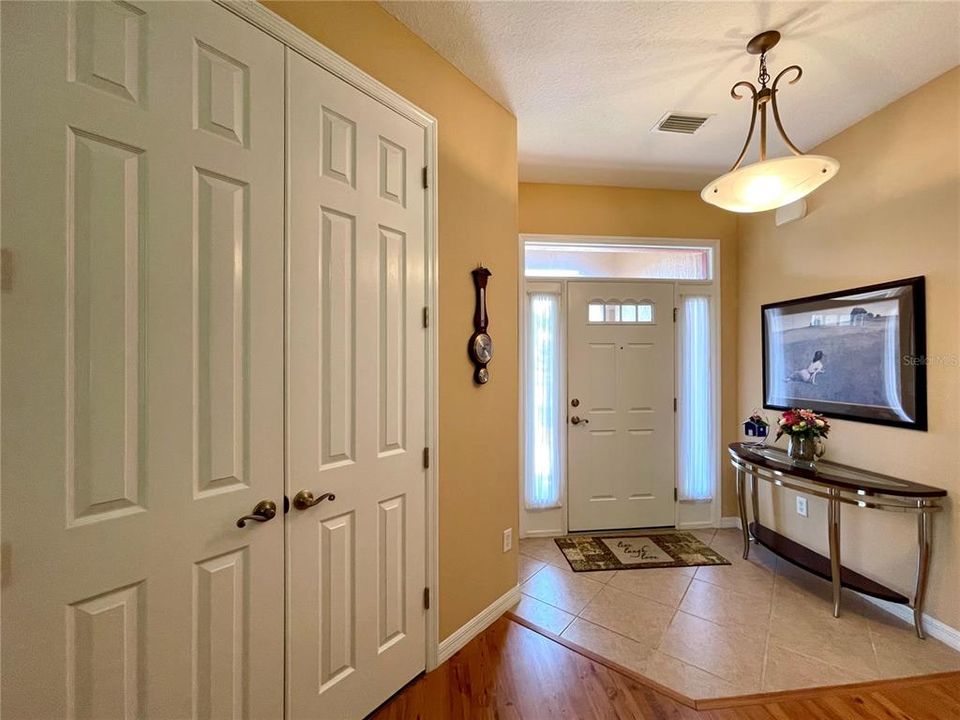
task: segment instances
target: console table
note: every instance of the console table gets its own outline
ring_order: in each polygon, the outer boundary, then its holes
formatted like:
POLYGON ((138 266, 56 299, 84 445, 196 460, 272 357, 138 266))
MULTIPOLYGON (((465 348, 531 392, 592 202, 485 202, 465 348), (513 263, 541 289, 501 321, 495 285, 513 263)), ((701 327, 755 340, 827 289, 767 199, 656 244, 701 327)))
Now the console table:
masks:
POLYGON ((736 470, 739 510, 744 542, 743 558, 748 559, 750 539, 790 562, 832 583, 834 617, 839 617, 842 586, 866 595, 911 607, 917 636, 923 640, 922 613, 930 562, 932 514, 940 509, 940 499, 948 495, 945 490, 849 466, 821 460, 814 464, 796 463, 783 450, 753 443, 731 443, 728 448, 732 465, 736 470), (918 554, 914 600, 841 565, 840 518, 842 505, 878 510, 916 513, 918 521, 918 554), (810 549, 760 524, 757 479, 768 481, 775 487, 783 487, 828 500, 828 536, 830 557, 826 558, 810 549), (746 501, 746 476, 750 478, 750 490, 754 522, 748 523, 746 501))

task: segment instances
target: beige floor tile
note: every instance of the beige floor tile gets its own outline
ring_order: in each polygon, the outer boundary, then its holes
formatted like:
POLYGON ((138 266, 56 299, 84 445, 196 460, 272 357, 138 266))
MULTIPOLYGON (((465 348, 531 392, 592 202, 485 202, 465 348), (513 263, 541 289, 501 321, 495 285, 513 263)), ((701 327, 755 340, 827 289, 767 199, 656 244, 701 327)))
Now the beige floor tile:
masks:
POLYGON ((671 688, 693 699, 707 699, 759 692, 759 682, 740 684, 729 682, 717 676, 655 650, 646 660, 642 674, 654 681, 671 688))
POLYGON ((870 632, 876 652, 880 675, 885 678, 904 677, 917 675, 960 670, 960 654, 941 642, 929 637, 923 640, 916 637, 913 626, 887 614, 888 618, 871 622, 870 632))
POLYGON ((534 538, 524 538, 520 540, 520 545, 519 550, 520 554, 548 563, 559 566, 569 566, 564 556, 555 543, 553 538, 536 537, 534 538))
MULTIPOLYGON (((786 562, 786 566, 778 569, 776 584, 776 594, 788 600, 792 599, 809 607, 826 608, 832 615, 833 599, 832 583, 802 570, 786 562)), ((851 621, 868 620, 888 614, 854 591, 844 588, 841 597, 841 611, 843 616, 851 616, 851 621)))
POLYGON ((606 570, 574 572, 570 567, 568 563, 564 569, 580 577, 584 577, 595 582, 606 584, 612 580, 619 571, 611 570, 606 570))
POLYGON ((869 621, 851 608, 845 608, 838 619, 832 616, 832 601, 818 594, 799 591, 796 587, 784 584, 779 577, 773 596, 770 626, 770 640, 780 646, 809 657, 814 657, 828 664, 847 669, 851 673, 871 679, 878 677, 878 665, 869 630, 869 621))
MULTIPOLYGON (((821 610, 825 607, 832 611, 832 591, 830 583, 807 573, 801 579, 777 573, 773 595, 775 603, 781 610, 786 611, 792 610, 796 605, 804 608, 821 610)), ((843 590, 843 599, 850 595, 849 591, 843 590)))
POLYGON ((743 561, 739 555, 732 557, 725 555, 732 564, 727 566, 702 566, 698 568, 694 578, 743 593, 769 593, 773 584, 775 573, 770 569, 751 561, 743 561))
POLYGON ((908 624, 898 619, 866 597, 855 592, 844 590, 842 598, 842 610, 849 609, 870 622, 878 622, 882 624, 888 624, 891 620, 897 627, 907 626, 912 634, 914 632, 912 621, 908 624))
MULTIPOLYGON (((832 583, 805 571, 785 561, 778 567, 776 586, 778 595, 789 596, 812 607, 827 607, 832 614, 832 583)), ((890 615, 856 592, 843 588, 841 599, 841 612, 845 615, 849 614, 867 620, 890 615)))
POLYGON ((524 596, 514 612, 546 630, 556 632, 587 649, 696 699, 850 683, 947 671, 960 670, 960 654, 935 640, 919 641, 910 626, 851 591, 844 590, 840 619, 832 616, 832 585, 780 559, 759 545, 751 544, 749 560, 742 560, 742 536, 739 530, 725 529, 714 532, 698 530, 692 532, 728 559, 731 565, 574 573, 551 537, 521 540, 520 574, 524 596))
POLYGON ((732 627, 722 626, 686 613, 678 611, 657 650, 736 684, 747 684, 759 686, 766 638, 763 629, 752 629, 741 626, 732 627))
POLYGON ((623 635, 651 648, 657 647, 674 614, 674 609, 608 585, 600 591, 580 613, 579 616, 595 624, 623 635))
MULTIPOLYGON (((832 616, 833 602, 832 583, 806 572, 797 570, 802 575, 791 575, 778 571, 774 596, 776 604, 790 610, 793 606, 800 606, 820 611, 826 609, 828 614, 832 616)), ((841 618, 851 623, 855 623, 859 626, 873 618, 885 614, 857 593, 844 588, 841 595, 841 618)))
POLYGON ((547 564, 545 562, 522 554, 518 555, 518 582, 522 584, 547 564))
POLYGON ((573 614, 578 614, 599 591, 603 588, 603 584, 586 579, 579 575, 548 564, 520 586, 521 592, 542 601, 573 614))
MULTIPOLYGON (((738 529, 723 529, 717 531, 715 536, 709 545, 730 561, 743 561, 742 555, 743 551, 743 541, 742 532, 738 529)), ((775 572, 778 558, 766 548, 751 541, 750 546, 749 556, 747 561, 775 572)))
MULTIPOLYGON (((775 573, 776 572, 779 559, 775 554, 763 546, 755 543, 751 542, 749 556, 747 561, 775 573)), ((739 553, 735 556, 742 561, 742 541, 739 547, 739 553)))
POLYGON ((709 546, 714 537, 716 530, 711 528, 706 529, 684 531, 693 535, 703 543, 709 546))
POLYGON ((711 547, 717 548, 722 547, 726 550, 734 549, 738 549, 742 551, 742 531, 736 528, 727 528, 723 529, 716 529, 710 543, 711 547))
POLYGON ((520 601, 512 609, 514 613, 546 631, 559 635, 574 620, 575 616, 548 604, 526 595, 521 595, 520 601))
POLYGON ((808 596, 812 599, 819 599, 832 604, 832 586, 831 582, 814 575, 782 559, 778 559, 777 570, 778 582, 782 589, 795 592, 803 596, 808 596))
POLYGON ((663 568, 641 569, 620 571, 609 582, 610 587, 614 587, 674 608, 678 606, 697 569, 693 567, 680 567, 678 568, 663 568))
POLYGON ((600 584, 606 584, 616 575, 618 571, 614 570, 574 571, 565 557, 562 557, 562 562, 551 565, 563 571, 571 574, 579 578, 584 578, 600 584))
POLYGON ((867 681, 873 678, 856 674, 847 669, 828 664, 820 660, 797 653, 773 643, 768 646, 762 685, 762 691, 767 692, 831 685, 837 685, 867 681))
POLYGON ((651 648, 610 630, 594 624, 581 618, 577 618, 562 632, 562 637, 607 659, 636 672, 642 673, 645 660, 652 652, 651 648))
POLYGON ((769 623, 772 591, 762 589, 755 593, 742 593, 700 580, 694 579, 687 591, 680 606, 683 611, 722 625, 747 625, 753 627, 767 627, 769 623))
MULTIPOLYGON (((533 538, 525 538, 520 540, 520 554, 546 563, 570 572, 573 572, 568 561, 556 544, 554 538, 537 537, 533 538)), ((595 582, 606 583, 617 573, 614 569, 576 573, 581 576, 587 576, 595 582)))

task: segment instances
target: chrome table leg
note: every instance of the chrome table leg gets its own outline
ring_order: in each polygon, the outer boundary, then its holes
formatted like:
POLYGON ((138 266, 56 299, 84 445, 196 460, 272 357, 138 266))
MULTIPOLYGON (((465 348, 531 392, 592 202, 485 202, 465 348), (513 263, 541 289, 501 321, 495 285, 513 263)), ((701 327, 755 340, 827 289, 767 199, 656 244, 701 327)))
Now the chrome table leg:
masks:
MULTIPOLYGON (((758 483, 757 478, 752 472, 750 475, 751 499, 753 518, 754 523, 758 528, 760 524, 759 511, 758 483)), ((753 537, 755 543, 759 543, 759 539, 754 532, 753 537)))
POLYGON ((915 593, 913 603, 913 611, 915 628, 918 638, 925 639, 922 623, 922 617, 930 558, 932 533, 931 534, 932 513, 926 510, 924 501, 920 501, 921 510, 918 516, 918 561, 915 593))
POLYGON ((739 466, 736 471, 736 485, 738 500, 738 505, 743 536, 744 547, 743 554, 743 559, 747 559, 749 554, 749 534, 745 494, 746 490, 745 485, 745 473, 739 466))
POLYGON ((828 511, 829 537, 829 545, 833 601, 833 617, 839 617, 841 598, 841 567, 840 516, 841 504, 839 498, 839 491, 835 489, 829 489, 830 497, 828 511))

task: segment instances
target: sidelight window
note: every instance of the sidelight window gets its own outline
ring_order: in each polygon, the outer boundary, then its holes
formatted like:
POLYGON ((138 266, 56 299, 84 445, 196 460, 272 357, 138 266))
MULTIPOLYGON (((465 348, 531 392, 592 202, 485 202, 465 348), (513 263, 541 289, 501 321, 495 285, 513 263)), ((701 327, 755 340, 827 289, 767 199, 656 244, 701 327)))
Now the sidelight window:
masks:
POLYGON ((526 412, 525 505, 527 509, 542 509, 560 506, 562 464, 560 446, 561 419, 560 326, 560 294, 548 292, 529 292, 527 298, 526 369, 526 412))
POLYGON ((711 299, 705 296, 684 296, 682 302, 682 320, 680 326, 679 431, 678 495, 680 500, 709 501, 713 495, 714 476, 716 472, 714 406, 714 396, 711 347, 711 299))

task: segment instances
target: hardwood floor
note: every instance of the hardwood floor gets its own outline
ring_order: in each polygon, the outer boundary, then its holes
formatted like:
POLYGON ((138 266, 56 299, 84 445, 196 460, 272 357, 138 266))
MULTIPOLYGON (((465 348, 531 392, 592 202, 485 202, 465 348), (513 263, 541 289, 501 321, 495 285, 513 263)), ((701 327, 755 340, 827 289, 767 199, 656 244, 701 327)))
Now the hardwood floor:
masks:
POLYGON ((796 692, 789 696, 749 700, 738 706, 704 710, 697 710, 629 677, 577 653, 503 616, 434 672, 416 679, 370 716, 378 720, 493 718, 508 720, 588 720, 596 718, 618 718, 638 720, 960 720, 960 672, 877 684, 854 689, 826 689, 796 692))

